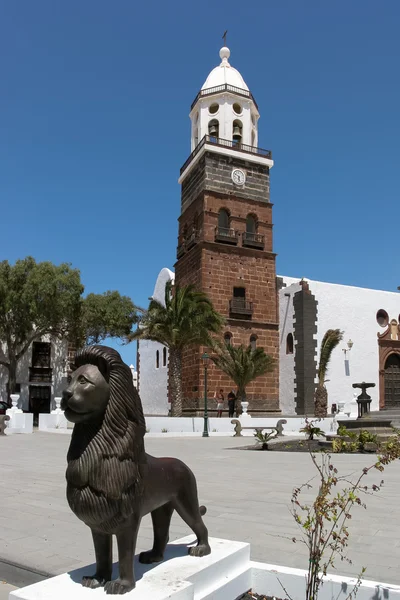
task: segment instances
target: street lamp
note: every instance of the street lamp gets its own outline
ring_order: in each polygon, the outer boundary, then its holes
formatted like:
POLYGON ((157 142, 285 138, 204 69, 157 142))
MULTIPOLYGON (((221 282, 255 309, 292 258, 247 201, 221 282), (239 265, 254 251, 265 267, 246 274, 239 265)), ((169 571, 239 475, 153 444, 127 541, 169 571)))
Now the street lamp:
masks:
POLYGON ((208 416, 207 393, 207 375, 209 359, 210 359, 209 355, 205 352, 201 357, 204 365, 204 427, 202 437, 209 437, 208 428, 208 416))
POLYGON ((345 360, 347 357, 347 353, 350 352, 354 344, 352 340, 350 338, 347 343, 348 349, 344 348, 342 349, 345 355, 345 360))

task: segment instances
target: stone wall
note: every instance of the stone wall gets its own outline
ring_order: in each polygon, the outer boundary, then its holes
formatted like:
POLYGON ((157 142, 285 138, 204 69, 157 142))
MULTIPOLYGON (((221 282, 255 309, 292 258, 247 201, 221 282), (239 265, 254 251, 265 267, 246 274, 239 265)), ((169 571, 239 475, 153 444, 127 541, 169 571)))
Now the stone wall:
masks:
POLYGON ((269 203, 270 197, 269 167, 240 159, 208 151, 196 163, 182 182, 181 204, 183 213, 192 202, 197 199, 200 193, 204 191, 209 191, 227 194, 232 194, 232 183, 231 174, 233 168, 239 168, 245 172, 246 178, 245 185, 235 188, 235 195, 240 198, 257 202, 269 203))

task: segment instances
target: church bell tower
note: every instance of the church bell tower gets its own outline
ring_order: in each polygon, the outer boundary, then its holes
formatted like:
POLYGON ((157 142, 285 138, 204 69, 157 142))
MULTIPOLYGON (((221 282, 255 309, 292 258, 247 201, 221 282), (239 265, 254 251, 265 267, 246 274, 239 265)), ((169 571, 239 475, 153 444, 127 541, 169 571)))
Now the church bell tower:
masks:
MULTIPOLYGON (((191 106, 191 154, 180 169, 181 201, 175 281, 178 286, 193 284, 208 295, 214 306, 227 319, 223 335, 225 344, 260 346, 277 360, 275 371, 257 379, 247 387, 250 414, 259 414, 273 412, 279 409, 278 392, 278 323, 275 260, 272 237, 272 211, 269 182, 273 162, 271 151, 258 147, 258 105, 241 75, 229 62, 230 50, 224 46, 220 51, 220 64, 212 70, 191 106)), ((204 348, 186 351, 183 362, 184 411, 192 412, 202 408, 204 398, 202 355, 204 348)), ((215 389, 223 388, 226 394, 233 386, 231 381, 213 365, 209 369, 208 398, 212 398, 215 389)))

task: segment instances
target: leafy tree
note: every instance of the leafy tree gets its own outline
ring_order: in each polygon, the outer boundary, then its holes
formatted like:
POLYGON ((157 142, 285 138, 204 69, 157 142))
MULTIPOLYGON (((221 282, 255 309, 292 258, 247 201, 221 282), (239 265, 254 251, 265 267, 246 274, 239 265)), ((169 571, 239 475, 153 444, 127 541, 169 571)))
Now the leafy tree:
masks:
POLYGON ((217 347, 217 354, 212 359, 215 365, 232 379, 237 387, 237 395, 240 401, 245 401, 246 395, 246 387, 256 378, 274 370, 277 362, 261 348, 252 349, 250 345, 246 348, 243 344, 239 346, 227 345, 217 347))
POLYGON ((103 294, 97 294, 91 293, 83 300, 81 320, 81 333, 80 337, 84 340, 86 344, 98 344, 109 338, 118 338, 126 340, 132 329, 132 327, 137 321, 137 311, 135 306, 130 298, 126 296, 121 296, 118 291, 108 291, 103 294))
POLYGON ((173 287, 170 282, 166 284, 164 304, 152 298, 148 310, 143 313, 139 328, 127 337, 131 341, 137 339, 150 340, 158 342, 168 347, 169 351, 169 364, 172 391, 171 400, 171 410, 172 416, 182 416, 183 393, 182 388, 182 357, 185 349, 192 346, 213 345, 212 334, 219 333, 224 322, 223 317, 214 310, 211 300, 202 292, 197 291, 193 285, 182 287, 173 287))
POLYGON ((28 350, 33 341, 40 340, 45 334, 60 339, 74 329, 80 314, 83 289, 80 279, 80 271, 65 263, 55 267, 50 261, 37 263, 31 256, 10 265, 8 261, 0 261, 0 364, 8 370, 9 380, 9 394, 16 391, 16 374, 18 362, 28 350))
POLYGON ((318 371, 317 372, 318 382, 315 394, 315 416, 320 418, 327 417, 328 397, 328 393, 325 384, 328 367, 331 357, 333 351, 343 338, 343 333, 338 329, 328 329, 325 334, 321 344, 319 363, 318 371))

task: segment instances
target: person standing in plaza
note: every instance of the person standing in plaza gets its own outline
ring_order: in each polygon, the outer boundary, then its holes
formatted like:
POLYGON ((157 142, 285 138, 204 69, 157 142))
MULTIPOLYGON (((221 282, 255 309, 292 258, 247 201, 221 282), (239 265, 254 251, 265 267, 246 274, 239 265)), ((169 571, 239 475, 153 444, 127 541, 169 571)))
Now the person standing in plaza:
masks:
POLYGON ((228 408, 229 418, 233 418, 234 416, 236 405, 236 395, 234 391, 235 390, 231 390, 228 395, 227 397, 228 401, 228 408))
POLYGON ((216 398, 217 402, 217 417, 220 418, 222 417, 222 412, 224 408, 224 398, 223 389, 221 388, 217 393, 216 391, 214 397, 216 398))

